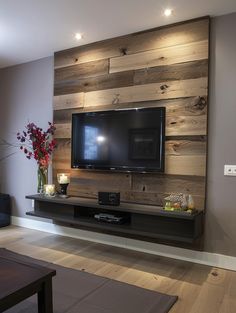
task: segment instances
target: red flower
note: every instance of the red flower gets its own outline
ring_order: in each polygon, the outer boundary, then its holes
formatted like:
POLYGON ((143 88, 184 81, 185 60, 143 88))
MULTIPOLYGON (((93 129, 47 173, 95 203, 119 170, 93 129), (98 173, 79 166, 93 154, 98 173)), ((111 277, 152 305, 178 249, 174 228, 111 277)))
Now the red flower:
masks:
POLYGON ((39 166, 48 167, 53 150, 56 148, 56 141, 52 137, 54 133, 56 128, 53 124, 49 122, 49 126, 47 130, 43 132, 43 129, 38 127, 33 123, 29 123, 26 127, 26 132, 25 130, 21 133, 17 132, 17 139, 23 144, 19 147, 25 153, 27 158, 30 159, 33 157, 37 162, 39 166))

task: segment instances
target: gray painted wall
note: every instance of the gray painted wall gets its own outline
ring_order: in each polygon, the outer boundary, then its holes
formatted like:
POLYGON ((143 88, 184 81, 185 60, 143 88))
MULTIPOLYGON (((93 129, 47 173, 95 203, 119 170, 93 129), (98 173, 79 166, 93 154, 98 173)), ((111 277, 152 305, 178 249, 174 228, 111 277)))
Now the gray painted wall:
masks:
MULTIPOLYGON (((28 121, 36 122, 43 127, 47 127, 47 122, 52 120, 53 83, 53 58, 52 57, 4 69, 0 73, 0 137, 6 139, 10 142, 16 143, 16 133, 24 128, 28 121)), ((26 194, 32 194, 36 193, 37 185, 37 169, 36 162, 26 159, 24 155, 19 151, 15 155, 0 163, 0 174, 1 187, 0 191, 8 193, 13 196, 13 215, 25 217, 26 208, 29 208, 30 202, 24 199, 26 194)))
POLYGON ((236 164, 236 42, 235 38, 236 22, 236 14, 232 14, 213 19, 212 23, 211 42, 211 60, 210 83, 209 133, 208 156, 208 179, 206 229, 205 240, 205 249, 209 251, 236 256, 236 177, 227 177, 223 175, 224 168, 224 164, 236 164))
MULTIPOLYGON (((236 177, 223 177, 223 164, 236 164, 236 142, 235 138, 236 128, 236 43, 235 39, 236 19, 236 13, 212 19, 212 35, 210 85, 209 134, 208 183, 205 240, 205 250, 207 251, 236 256, 236 207, 235 203, 236 187, 236 177)), ((46 127, 47 121, 52 119, 53 71, 53 58, 48 58, 6 69, 0 71, 0 92, 1 96, 0 115, 0 135, 9 140, 15 141, 15 134, 28 120, 36 122, 46 127)), ((26 209, 30 203, 23 198, 25 194, 35 193, 36 187, 36 167, 33 161, 27 160, 19 153, 1 164, 1 176, 2 186, 1 191, 9 193, 14 197, 13 215, 24 216, 26 209)))

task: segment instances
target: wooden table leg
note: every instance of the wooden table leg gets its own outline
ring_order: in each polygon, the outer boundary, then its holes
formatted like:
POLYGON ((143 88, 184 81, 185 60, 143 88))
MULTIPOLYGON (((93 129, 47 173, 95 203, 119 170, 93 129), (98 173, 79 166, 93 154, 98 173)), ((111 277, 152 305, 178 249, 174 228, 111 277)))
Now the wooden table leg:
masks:
POLYGON ((52 278, 48 279, 42 284, 42 288, 38 293, 38 313, 53 313, 53 309, 52 292, 52 278))

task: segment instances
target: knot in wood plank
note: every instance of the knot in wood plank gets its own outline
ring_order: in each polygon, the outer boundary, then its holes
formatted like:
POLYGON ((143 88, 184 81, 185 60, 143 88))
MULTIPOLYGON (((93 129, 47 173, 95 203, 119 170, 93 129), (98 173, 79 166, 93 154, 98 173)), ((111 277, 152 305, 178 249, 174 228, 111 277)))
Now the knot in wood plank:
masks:
POLYGON ((194 107, 198 110, 202 110, 206 107, 207 103, 207 101, 205 97, 200 97, 200 95, 197 99, 195 105, 194 103, 194 107))
POLYGON ((118 104, 119 104, 120 100, 119 98, 120 94, 116 94, 115 97, 112 102, 113 105, 118 104))
POLYGON ((160 86, 160 90, 162 90, 162 94, 164 94, 168 88, 169 86, 165 84, 164 84, 160 86))
POLYGON ((120 51, 122 55, 127 55, 127 48, 120 48, 120 51))

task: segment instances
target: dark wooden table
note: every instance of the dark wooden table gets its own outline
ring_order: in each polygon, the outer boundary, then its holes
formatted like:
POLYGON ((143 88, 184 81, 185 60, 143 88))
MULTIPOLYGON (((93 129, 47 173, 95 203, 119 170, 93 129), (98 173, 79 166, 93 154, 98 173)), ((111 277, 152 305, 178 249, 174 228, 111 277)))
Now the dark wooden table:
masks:
POLYGON ((38 313, 53 313, 52 292, 52 277, 56 275, 56 271, 27 261, 22 261, 22 259, 19 255, 9 252, 5 249, 0 248, 0 312, 3 312, 36 293, 38 294, 38 313))

